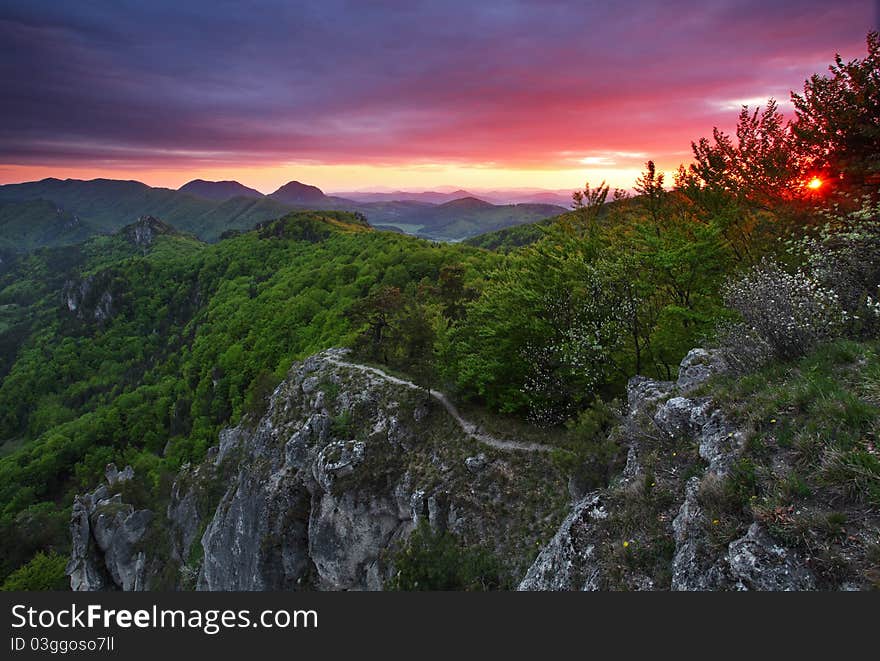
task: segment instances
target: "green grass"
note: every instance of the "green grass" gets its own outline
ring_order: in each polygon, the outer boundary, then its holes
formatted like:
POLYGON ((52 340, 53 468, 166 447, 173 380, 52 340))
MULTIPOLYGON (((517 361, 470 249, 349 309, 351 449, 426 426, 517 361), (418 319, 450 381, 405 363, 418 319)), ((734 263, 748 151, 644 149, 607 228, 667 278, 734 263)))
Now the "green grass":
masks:
MULTIPOLYGON (((812 559, 812 567, 821 585, 834 586, 847 579, 877 584, 867 560, 870 545, 876 543, 877 517, 880 510, 880 470, 878 384, 880 369, 877 341, 861 343, 842 340, 825 345, 800 361, 773 365, 757 373, 742 378, 728 377, 721 379, 707 390, 749 434, 744 458, 754 466, 754 479, 748 482, 751 495, 738 512, 738 531, 753 518, 763 523, 777 539, 812 559)), ((723 529, 732 510, 741 507, 739 497, 733 507, 716 507, 712 514, 723 529)))

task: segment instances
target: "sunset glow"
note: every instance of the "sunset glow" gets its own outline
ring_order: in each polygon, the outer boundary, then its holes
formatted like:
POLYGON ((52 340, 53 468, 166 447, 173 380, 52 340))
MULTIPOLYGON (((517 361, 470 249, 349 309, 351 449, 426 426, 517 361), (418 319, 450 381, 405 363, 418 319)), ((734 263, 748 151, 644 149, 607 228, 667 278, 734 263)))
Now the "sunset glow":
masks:
POLYGON ((589 180, 629 188, 649 157, 667 174, 690 158, 690 143, 717 127, 731 131, 739 107, 776 98, 783 112, 790 113, 789 93, 840 52, 844 59, 860 53, 873 8, 871 0, 848 0, 832 3, 806 0, 794 15, 785 3, 717 1, 699 4, 700 13, 680 2, 406 3, 406 9, 344 1, 265 3, 258 13, 243 3, 130 3, 103 10, 86 4, 38 1, 6 3, 0 11, 0 43, 4 100, 0 107, 0 184, 51 177, 133 179, 174 189, 192 178, 234 179, 267 193, 293 178, 331 190, 423 188, 441 186, 574 188, 589 180))
POLYGON ((813 190, 818 190, 823 184, 822 180, 817 177, 815 177, 810 180, 807 187, 813 190))

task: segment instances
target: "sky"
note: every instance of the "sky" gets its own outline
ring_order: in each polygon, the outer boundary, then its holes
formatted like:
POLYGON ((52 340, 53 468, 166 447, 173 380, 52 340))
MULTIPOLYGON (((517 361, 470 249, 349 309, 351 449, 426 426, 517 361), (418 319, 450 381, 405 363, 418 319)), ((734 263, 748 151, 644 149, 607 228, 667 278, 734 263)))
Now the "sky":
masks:
POLYGON ((837 52, 847 59, 864 56, 866 32, 878 26, 877 0, 588 1, 343 1, 115 0, 111 1, 1 0, 0 13, 0 184, 54 177, 136 179, 155 186, 178 187, 190 179, 234 179, 268 193, 294 178, 329 191, 427 189, 450 185, 476 189, 534 187, 564 190, 604 180, 628 189, 649 157, 667 172, 690 159, 690 141, 710 135, 713 125, 732 130, 740 106, 777 98, 782 111, 790 113, 789 94, 814 73, 824 73, 837 52))

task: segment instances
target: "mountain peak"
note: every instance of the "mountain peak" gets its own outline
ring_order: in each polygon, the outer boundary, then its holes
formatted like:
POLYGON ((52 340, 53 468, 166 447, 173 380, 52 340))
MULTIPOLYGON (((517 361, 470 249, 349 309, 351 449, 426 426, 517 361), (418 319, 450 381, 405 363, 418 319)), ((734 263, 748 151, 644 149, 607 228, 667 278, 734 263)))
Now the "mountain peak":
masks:
POLYGON ((445 203, 441 205, 443 208, 472 209, 477 209, 493 207, 493 204, 472 196, 468 196, 466 197, 458 198, 445 203))
POLYGON ((279 201, 294 204, 306 204, 318 202, 325 200, 326 196, 320 188, 302 183, 298 181, 291 181, 281 187, 269 196, 279 201))
POLYGON ((160 220, 152 216, 147 215, 139 217, 137 221, 122 228, 120 232, 129 242, 141 248, 146 248, 152 245, 157 235, 175 235, 180 234, 175 228, 160 220))
POLYGON ((263 197, 263 194, 256 190, 248 187, 234 180, 216 181, 208 181, 200 179, 194 179, 177 189, 181 192, 216 201, 225 201, 234 197, 263 197))

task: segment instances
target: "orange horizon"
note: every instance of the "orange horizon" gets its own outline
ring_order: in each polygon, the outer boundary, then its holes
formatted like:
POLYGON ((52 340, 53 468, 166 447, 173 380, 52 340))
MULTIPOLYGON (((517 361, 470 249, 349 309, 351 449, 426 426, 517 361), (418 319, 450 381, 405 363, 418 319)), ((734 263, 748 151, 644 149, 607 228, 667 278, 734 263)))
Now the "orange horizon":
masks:
MULTIPOLYGON (((295 164, 278 166, 257 166, 190 168, 70 167, 0 164, 0 185, 37 181, 48 178, 85 180, 100 179, 133 180, 155 187, 175 189, 194 179, 213 181, 233 180, 268 195, 286 183, 294 180, 319 187, 326 192, 383 190, 424 191, 447 187, 480 190, 497 190, 531 188, 549 190, 577 190, 587 182, 594 186, 603 181, 612 187, 630 189, 645 165, 643 161, 640 165, 581 167, 558 169, 512 168, 437 164, 389 165, 381 166, 360 164, 346 165, 295 164)), ((657 164, 670 182, 677 165, 657 164)))

